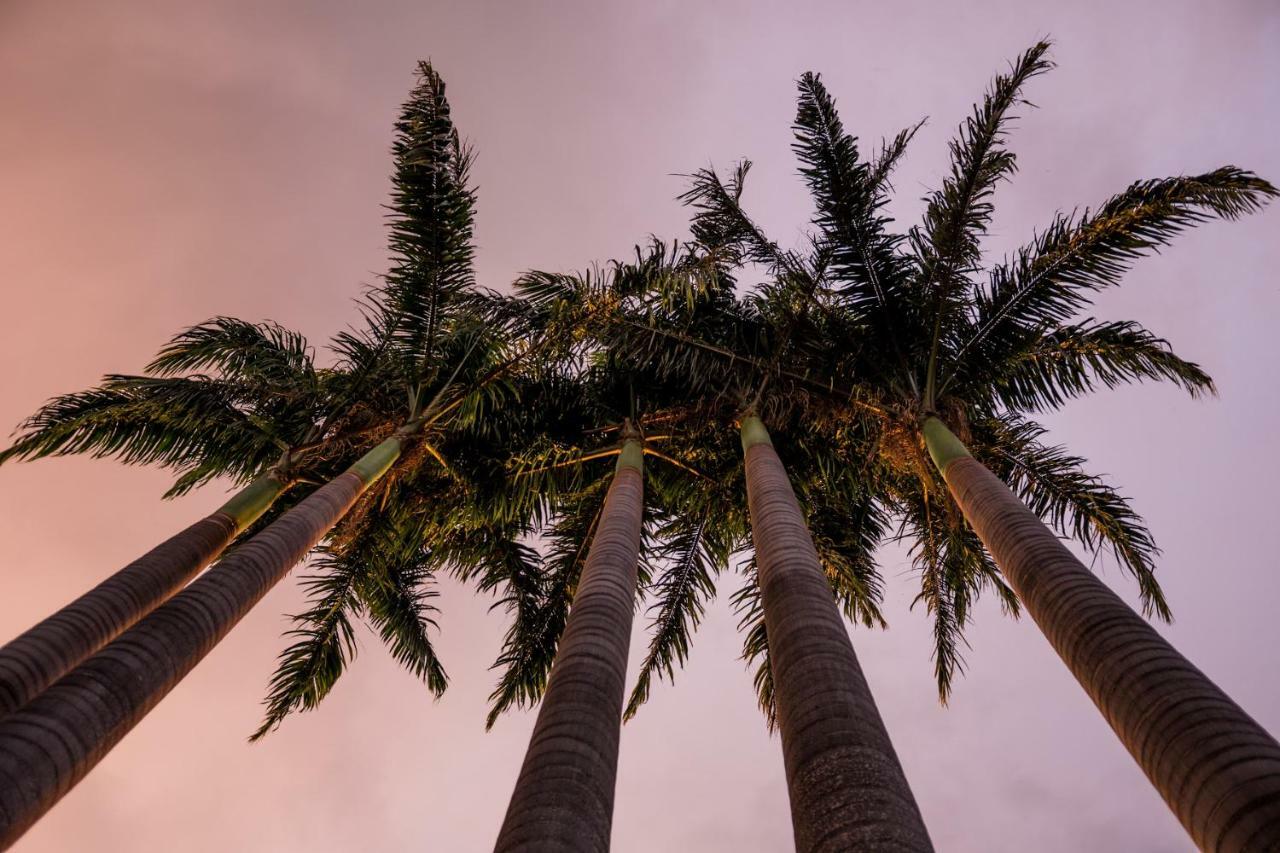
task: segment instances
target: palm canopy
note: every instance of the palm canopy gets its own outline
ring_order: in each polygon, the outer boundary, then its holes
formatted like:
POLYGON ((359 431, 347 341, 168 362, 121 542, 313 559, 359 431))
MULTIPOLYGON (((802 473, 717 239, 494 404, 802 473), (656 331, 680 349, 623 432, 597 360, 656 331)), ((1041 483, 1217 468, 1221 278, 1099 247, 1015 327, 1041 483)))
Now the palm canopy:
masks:
POLYGON ((409 448, 336 528, 304 581, 309 593, 309 610, 294 617, 295 626, 269 686, 265 719, 253 738, 263 737, 293 711, 314 709, 327 695, 357 651, 353 620, 364 617, 405 667, 438 696, 447 688, 447 674, 432 645, 434 581, 443 572, 501 596, 517 620, 534 609, 541 593, 538 555, 525 541, 534 522, 513 510, 503 491, 504 464, 516 444, 531 441, 539 418, 518 402, 547 392, 528 376, 528 365, 537 352, 511 335, 518 315, 508 299, 477 288, 473 271, 475 191, 470 184, 471 150, 454 128, 443 81, 428 63, 420 64, 418 84, 396 122, 389 248, 392 256, 388 274, 364 295, 362 324, 335 337, 333 347, 349 386, 341 426, 354 437, 352 456, 392 436, 403 436, 409 448))
MULTIPOLYGON (((516 283, 526 338, 549 342, 540 363, 569 395, 557 407, 575 413, 517 452, 511 462, 512 500, 529 502, 521 513, 538 519, 545 542, 543 602, 531 619, 513 624, 497 666, 503 670, 489 722, 508 707, 535 703, 542 693, 608 486, 607 459, 619 451, 613 440, 630 418, 641 432, 649 458, 639 602, 648 601, 650 643, 625 713, 630 718, 650 695, 655 677, 671 680, 725 571, 733 564, 742 568, 746 584, 734 595, 751 657, 764 656, 766 645, 750 553, 741 452, 732 424, 760 377, 771 332, 764 301, 737 297, 732 253, 695 220, 693 241, 668 245, 655 239, 637 248, 634 258, 576 274, 529 273, 516 283)), ((855 481, 831 476, 854 458, 856 430, 818 418, 801 384, 779 383, 758 403, 776 423, 785 423, 777 445, 797 461, 791 471, 814 507, 844 507, 844 512, 811 512, 819 558, 847 615, 866 624, 883 624, 870 548, 883 534, 884 517, 855 481)), ((757 677, 766 700, 771 692, 766 658, 757 677)))
POLYGON ((316 368, 312 350, 303 336, 273 323, 253 323, 221 316, 181 332, 157 356, 142 375, 109 375, 95 388, 54 398, 19 426, 13 445, 0 453, 0 461, 77 454, 115 457, 128 464, 152 464, 176 470, 180 475, 165 497, 184 494, 216 477, 229 477, 240 484, 273 467, 288 481, 312 473, 312 467, 333 454, 330 444, 321 440, 327 431, 326 422, 336 414, 334 390, 344 382, 339 370, 316 368))
MULTIPOLYGON (((928 461, 920 431, 924 417, 938 414, 956 430, 970 450, 1052 526, 1093 552, 1108 551, 1136 578, 1148 614, 1170 617, 1153 569, 1157 548, 1148 529, 1121 493, 1084 468, 1085 461, 1050 443, 1032 416, 1100 387, 1145 380, 1170 381, 1194 395, 1214 393, 1210 376, 1140 324, 1082 318, 1097 291, 1117 285, 1135 260, 1166 245, 1181 231, 1212 218, 1232 219, 1260 208, 1277 190, 1253 174, 1230 166, 1199 175, 1136 182, 1095 209, 1059 216, 1014 256, 984 267, 981 243, 992 219, 994 191, 1016 168, 1004 139, 1028 80, 1048 70, 1048 44, 1040 42, 999 75, 951 144, 951 169, 941 188, 927 197, 924 222, 904 233, 895 232, 886 210, 892 171, 917 128, 903 130, 872 158, 863 158, 817 74, 801 77, 793 147, 816 208, 807 240, 797 251, 781 248, 748 216, 741 201, 749 162, 724 179, 712 168, 696 172, 683 199, 694 210, 694 238, 725 267, 763 269, 766 281, 728 308, 716 305, 717 322, 703 324, 670 312, 656 295, 635 316, 613 315, 601 333, 619 357, 650 367, 697 396, 718 393, 758 406, 776 439, 794 443, 777 449, 792 469, 804 470, 808 450, 821 476, 811 482, 792 470, 817 540, 826 514, 845 535, 864 537, 867 577, 879 581, 868 555, 881 541, 908 540, 921 581, 920 596, 934 620, 935 676, 944 702, 962 662, 963 629, 982 590, 995 590, 1008 612, 1017 613, 1018 603, 928 461)), ((752 623, 746 654, 768 654, 761 624, 752 623)), ((767 709, 768 666, 756 676, 767 709)), ((739 597, 751 617, 750 586, 739 597)))
MULTIPOLYGON (((330 345, 331 367, 320 367, 304 337, 276 324, 216 318, 179 334, 140 376, 108 376, 99 387, 52 400, 22 426, 16 442, 0 459, 81 453, 167 467, 180 473, 169 495, 180 495, 219 476, 245 482, 269 469, 287 482, 324 483, 389 436, 401 436, 407 447, 396 464, 329 535, 304 580, 311 606, 299 616, 270 687, 262 736, 293 710, 312 708, 327 694, 355 651, 354 621, 365 619, 401 663, 438 694, 448 683, 429 638, 433 576, 443 569, 527 604, 535 589, 536 555, 519 541, 528 525, 499 509, 504 448, 534 427, 517 406, 521 365, 530 355, 509 337, 510 301, 476 288, 472 267, 475 194, 468 180, 472 154, 453 126, 443 81, 429 64, 421 63, 417 83, 396 122, 389 272, 360 302, 363 322, 335 336, 330 345)), ((306 489, 294 489, 273 505, 271 518, 305 498, 306 489)))

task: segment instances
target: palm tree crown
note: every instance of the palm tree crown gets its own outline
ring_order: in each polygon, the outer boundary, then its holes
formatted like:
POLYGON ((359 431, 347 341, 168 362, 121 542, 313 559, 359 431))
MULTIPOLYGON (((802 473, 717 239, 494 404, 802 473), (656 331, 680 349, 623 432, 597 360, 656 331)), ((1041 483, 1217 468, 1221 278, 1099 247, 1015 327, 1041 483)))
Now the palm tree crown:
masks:
MULTIPOLYGON (((816 209, 803 250, 781 249, 746 213, 741 199, 750 163, 744 162, 726 179, 710 168, 695 173, 684 199, 694 210, 694 238, 727 266, 763 268, 769 279, 708 325, 648 305, 638 317, 615 316, 607 331, 614 349, 699 393, 756 398, 767 421, 796 414, 811 441, 771 426, 771 433, 822 450, 820 487, 838 492, 806 505, 818 539, 824 514, 834 513, 833 529, 866 540, 867 552, 890 537, 908 539, 921 580, 920 596, 934 619, 936 679, 944 702, 962 662, 963 629, 980 592, 994 589, 1008 612, 1019 606, 991 558, 959 512, 926 452, 920 426, 928 416, 939 415, 957 431, 971 451, 1050 524, 1091 551, 1108 550, 1136 580, 1148 613, 1167 619, 1170 613, 1154 574, 1155 540, 1125 497, 1084 468, 1084 460, 1043 440, 1045 431, 1031 416, 1098 388, 1145 380, 1171 381, 1194 395, 1214 393, 1210 377, 1136 322, 1081 318, 1096 291, 1116 285, 1136 259, 1165 245, 1181 231, 1212 218, 1232 219, 1260 208, 1277 190, 1253 174, 1230 166, 1199 175, 1136 182, 1094 210, 1060 215, 1029 244, 983 271, 981 241, 991 221, 995 188, 1015 172, 1016 160, 1003 142, 1025 82, 1049 69, 1048 44, 1040 42, 999 75, 951 145, 951 169, 941 189, 929 195, 922 225, 896 233, 886 212, 891 174, 917 128, 903 130, 873 158, 863 158, 817 74, 801 77, 793 146, 816 209), (841 504, 840 491, 864 497, 851 506, 841 504), (867 522, 849 529, 846 519, 862 517, 867 522)), ((879 581, 873 569, 865 576, 866 603, 874 603, 879 581)), ((767 650, 758 632, 749 638, 747 654, 767 650)), ((767 667, 761 667, 757 683, 767 686, 767 667)))

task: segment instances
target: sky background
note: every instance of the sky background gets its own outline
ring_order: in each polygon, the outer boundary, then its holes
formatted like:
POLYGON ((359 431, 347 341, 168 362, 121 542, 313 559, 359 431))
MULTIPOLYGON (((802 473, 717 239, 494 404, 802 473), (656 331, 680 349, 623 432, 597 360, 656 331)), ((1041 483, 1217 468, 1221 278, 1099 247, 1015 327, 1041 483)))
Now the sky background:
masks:
MULTIPOLYGON (((682 236, 681 172, 752 158, 748 206, 782 243, 799 239, 810 211, 789 147, 796 77, 819 70, 865 147, 928 115, 897 177, 894 213, 910 224, 947 168, 946 142, 994 73, 1040 36, 1053 36, 1058 69, 1029 86, 1032 102, 1013 138, 1022 172, 1001 190, 989 251, 997 257, 1024 242, 1058 210, 1098 203, 1133 180, 1236 164, 1280 181, 1280 7, 1271 2, 754 2, 338 3, 19 2, 0 0, 0 428, 14 425, 51 395, 87 387, 105 372, 138 372, 171 333, 217 314, 280 321, 322 342, 354 317, 351 299, 386 266, 384 223, 391 125, 418 58, 430 57, 446 78, 457 124, 477 145, 479 280, 500 289, 524 268, 570 269, 624 253, 647 235, 682 236)), ((504 624, 487 599, 444 581, 438 643, 453 685, 437 703, 367 635, 359 659, 319 711, 291 719, 261 745, 247 745, 298 589, 292 579, 279 585, 171 695, 17 845, 15 851, 321 851, 425 849, 466 853, 492 847, 534 718, 512 713, 485 735, 482 720, 504 624)), ((1273 350, 1280 309, 1280 209, 1237 223, 1211 224, 1186 236, 1099 301, 1097 317, 1141 320, 1216 377, 1222 397, 1196 403, 1168 388, 1140 387, 1101 394, 1045 419, 1054 435, 1132 497, 1164 550, 1159 572, 1178 621, 1161 631, 1272 732, 1280 729, 1278 573, 1274 553, 1275 434, 1280 425, 1273 350)), ((969 669, 946 710, 936 703, 925 614, 908 609, 917 583, 901 550, 883 553, 889 631, 853 630, 853 640, 939 851, 1189 851, 1180 827, 1029 620, 1008 621, 987 601, 970 632, 969 669)), ((727 597, 741 582, 727 576, 675 687, 663 685, 623 734, 614 825, 615 851, 781 851, 792 845, 780 750, 758 714, 727 597)), ((0 468, 0 641, 12 636, 225 499, 220 486, 165 504, 166 474, 101 460, 60 459, 0 468)), ((1132 602, 1134 586, 1106 559, 1098 571, 1132 602)))

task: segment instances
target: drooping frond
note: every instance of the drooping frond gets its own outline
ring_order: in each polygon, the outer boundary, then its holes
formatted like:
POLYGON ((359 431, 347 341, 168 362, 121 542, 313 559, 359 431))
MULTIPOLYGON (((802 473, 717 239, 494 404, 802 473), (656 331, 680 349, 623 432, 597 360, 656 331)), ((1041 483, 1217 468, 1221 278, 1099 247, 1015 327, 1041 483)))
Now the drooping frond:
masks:
POLYGON ((501 714, 511 707, 533 706, 542 696, 569 610, 603 506, 609 482, 603 478, 585 488, 579 499, 566 504, 551 530, 544 553, 545 593, 539 613, 532 619, 513 624, 494 667, 502 670, 499 682, 490 697, 490 709, 485 726, 490 729, 501 714))
POLYGON ((480 549, 474 550, 474 559, 469 561, 460 575, 465 579, 478 578, 477 588, 483 592, 497 592, 500 596, 492 609, 501 608, 507 613, 510 622, 503 645, 517 643, 539 630, 539 620, 543 616, 544 596, 544 574, 541 555, 533 548, 519 541, 516 537, 505 532, 500 536, 481 536, 485 540, 493 540, 480 549))
POLYGON ((769 653, 768 636, 753 557, 743 571, 748 580, 730 599, 739 618, 738 629, 744 636, 742 658, 749 666, 754 665, 755 671, 753 678, 759 708, 764 715, 767 728, 772 732, 777 727, 777 714, 774 684, 769 653))
POLYGON ((1083 458, 1067 453, 1062 447, 1046 446, 1039 441, 1046 430, 1031 421, 1007 419, 1003 422, 990 421, 975 425, 988 443, 986 461, 1032 511, 1043 518, 1063 535, 1069 536, 1094 553, 1104 548, 1109 549, 1120 565, 1137 580, 1145 612, 1167 621, 1171 620, 1171 612, 1155 575, 1154 561, 1159 551, 1147 527, 1125 498, 1099 478, 1085 472, 1083 458))
POLYGON ((806 519, 823 569, 846 618, 870 628, 887 626, 880 607, 883 589, 874 551, 883 537, 887 521, 881 508, 863 494, 860 499, 836 502, 828 495, 809 493, 806 502, 806 519))
POLYGON ((395 660, 427 685, 428 689, 437 696, 443 695, 448 683, 447 676, 433 646, 429 633, 437 625, 428 614, 436 610, 428 601, 439 593, 430 586, 433 575, 426 561, 407 559, 398 564, 388 563, 375 572, 365 576, 358 587, 359 596, 366 610, 369 623, 376 630, 395 660))
POLYGON ((1165 341, 1132 321, 1098 322, 1090 319, 1077 324, 1059 326, 1028 342, 1024 348, 1001 363, 990 366, 988 388, 1002 404, 1016 411, 1056 409, 1068 400, 1093 392, 1100 386, 1110 388, 1126 383, 1146 380, 1171 382, 1195 397, 1216 393, 1212 380, 1197 364, 1179 358, 1165 341))
POLYGON ((650 591, 657 599, 648 609, 652 615, 649 648, 624 713, 624 721, 632 718, 649 696, 654 675, 674 682, 675 668, 686 661, 691 636, 700 623, 707 603, 714 595, 714 579, 728 560, 727 543, 720 541, 713 523, 707 518, 690 519, 676 516, 659 526, 655 538, 662 544, 665 560, 657 581, 650 591))
POLYGON ((993 586, 1000 597, 1006 612, 1017 613, 1017 600, 1001 578, 998 570, 976 535, 950 506, 948 497, 935 487, 919 493, 904 520, 912 535, 912 557, 921 578, 921 588, 913 603, 923 602, 932 621, 934 673, 941 702, 945 705, 949 699, 956 675, 964 671, 965 628, 971 616, 971 609, 984 587, 993 586))
POLYGON ((357 644, 351 617, 361 613, 361 605, 355 589, 365 566, 358 561, 341 558, 325 548, 313 563, 314 573, 301 579, 312 606, 308 611, 292 617, 296 627, 287 634, 296 640, 282 651, 265 700, 267 711, 263 722, 249 740, 257 741, 276 729, 288 715, 296 710, 314 710, 329 692, 356 654, 357 644))

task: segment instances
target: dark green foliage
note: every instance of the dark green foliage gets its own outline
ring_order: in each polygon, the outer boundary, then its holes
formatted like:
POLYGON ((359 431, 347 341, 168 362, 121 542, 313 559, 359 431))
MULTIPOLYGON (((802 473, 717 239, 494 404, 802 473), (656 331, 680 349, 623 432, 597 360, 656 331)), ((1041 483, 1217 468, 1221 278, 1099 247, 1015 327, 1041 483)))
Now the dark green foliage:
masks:
MULTIPOLYGON (((219 317, 185 331, 161 351, 144 376, 111 376, 97 389, 56 399, 25 423, 16 443, 0 460, 72 453, 116 456, 128 463, 165 465, 181 473, 173 495, 224 475, 244 482, 270 469, 291 483, 324 483, 393 433, 403 435, 404 452, 391 471, 363 496, 322 546, 305 581, 310 607, 298 616, 269 689, 266 718, 255 739, 275 728, 290 711, 315 708, 356 655, 356 621, 365 620, 399 662, 437 695, 447 687, 445 672, 432 647, 434 579, 446 571, 498 597, 522 627, 546 607, 538 556, 523 542, 534 525, 529 504, 508 498, 504 486, 506 460, 546 427, 519 407, 521 392, 543 390, 524 367, 533 354, 512 336, 527 311, 513 300, 475 288, 472 263, 475 195, 468 181, 472 155, 453 126, 442 79, 426 62, 394 130, 389 273, 359 304, 363 320, 332 340, 333 367, 317 368, 305 338, 280 326, 219 317)), ((295 485, 250 532, 250 536, 306 492, 295 485)))
MULTIPOLYGON (((950 144, 950 167, 916 228, 897 230, 887 213, 892 174, 920 125, 903 130, 866 158, 817 74, 800 77, 792 146, 815 207, 809 230, 796 250, 779 246, 745 211, 746 160, 725 179, 709 167, 689 177, 690 241, 668 243, 652 237, 630 257, 579 273, 526 272, 508 297, 475 286, 473 154, 453 126, 443 80, 426 62, 395 126, 388 273, 360 302, 361 321, 331 340, 332 367, 317 367, 306 339, 278 325, 217 317, 176 336, 141 376, 108 375, 96 389, 55 398, 24 423, 0 461, 82 453, 171 468, 179 474, 171 496, 224 476, 243 483, 270 469, 297 483, 323 483, 394 432, 405 437, 405 454, 334 530, 303 581, 309 596, 270 684, 260 739, 293 711, 316 708, 356 655, 356 622, 364 620, 404 667, 438 696, 448 681, 432 645, 435 581, 444 572, 492 596, 509 617, 488 724, 508 708, 534 705, 544 689, 602 507, 624 423, 639 429, 645 442, 646 510, 638 607, 648 602, 650 640, 625 716, 634 716, 659 679, 673 680, 721 578, 735 565, 746 583, 732 595, 761 706, 773 725, 773 684, 749 534, 737 419, 751 409, 766 422, 793 483, 835 597, 847 618, 868 628, 886 625, 876 548, 895 538, 907 538, 933 628, 935 677, 944 702, 963 666, 964 630, 982 593, 994 593, 1009 614, 1019 606, 926 455, 918 430, 924 416, 937 415, 1043 519, 1094 553, 1109 552, 1136 580, 1149 614, 1170 618, 1154 573, 1155 541, 1127 500, 1062 448, 1046 445, 1030 415, 1092 391, 1136 381, 1169 381, 1194 395, 1214 393, 1209 375, 1138 323, 1084 317, 1097 290, 1117 285, 1133 264, 1193 225, 1253 213, 1278 193, 1267 181, 1237 168, 1135 183, 1094 210, 1061 215, 1002 263, 984 263, 982 242, 992 224, 996 191, 1017 169, 1006 139, 1028 83, 1051 67, 1039 42, 996 78, 950 144), (744 268, 765 279, 745 293, 738 284, 744 268)), ((296 487, 269 512, 276 515, 300 496, 296 487)))
POLYGON ((944 388, 953 383, 967 386, 980 385, 978 374, 984 364, 1010 358, 1049 330, 1073 317, 1090 304, 1092 292, 1118 284, 1135 260, 1168 244, 1180 232, 1213 218, 1233 219, 1258 210, 1278 193, 1272 185, 1251 173, 1229 166, 1197 176, 1140 181, 1105 202, 1095 213, 1087 210, 1081 215, 1060 214, 1051 225, 1010 259, 992 268, 987 289, 973 293, 971 315, 963 334, 956 340, 944 388))
POLYGON ((649 697, 652 679, 655 674, 674 680, 675 667, 684 663, 688 654, 691 636, 700 623, 706 604, 715 594, 715 577, 728 559, 728 543, 716 540, 714 520, 708 517, 693 518, 678 516, 661 525, 655 536, 664 543, 668 565, 655 575, 658 579, 648 591, 658 599, 651 606, 650 645, 624 714, 625 719, 631 718, 649 697))
POLYGON ((390 336, 406 380, 415 383, 441 362, 437 344, 457 304, 465 299, 474 282, 473 261, 473 230, 475 194, 468 184, 472 153, 453 125, 443 81, 429 63, 419 63, 419 82, 401 112, 392 149, 394 164, 389 244, 393 257, 384 285, 375 292, 387 313, 397 319, 390 336))
POLYGON ((568 611, 582 571, 608 488, 608 480, 602 477, 591 484, 558 512, 543 550, 541 598, 537 606, 530 608, 511 624, 495 667, 502 670, 498 685, 490 697, 491 707, 485 726, 491 728, 501 714, 510 707, 525 707, 535 704, 545 689, 558 642, 568 617, 568 611))
POLYGON ((284 650, 269 689, 266 718, 250 739, 257 741, 274 729, 294 709, 311 710, 318 706, 356 654, 357 644, 351 617, 362 615, 355 587, 362 568, 360 564, 340 561, 326 548, 313 561, 314 573, 303 578, 302 583, 312 603, 311 609, 292 618, 300 625, 287 634, 296 640, 284 650))
POLYGON ((274 324, 252 324, 220 317, 177 335, 148 369, 149 375, 110 375, 96 388, 55 398, 22 424, 15 444, 0 454, 0 463, 11 458, 31 459, 54 455, 87 454, 95 457, 114 456, 126 464, 153 464, 175 469, 182 474, 168 496, 180 495, 221 475, 245 483, 315 436, 316 425, 329 410, 328 386, 332 373, 314 369, 306 340, 274 324))
MULTIPOLYGON (((982 591, 995 592, 1006 612, 1017 613, 1018 603, 959 511, 924 450, 918 426, 927 415, 941 415, 977 458, 1002 477, 1047 522, 1092 551, 1108 550, 1136 580, 1149 613, 1168 619, 1168 609, 1154 575, 1155 542, 1125 497, 1083 469, 1083 460, 1039 443, 1043 430, 1025 417, 1085 393, 1134 381, 1171 381, 1194 395, 1214 392, 1211 379, 1200 367, 1175 355, 1167 342, 1134 322, 1081 318, 1096 291, 1116 284, 1137 259, 1164 246, 1184 229, 1214 218, 1233 219, 1261 208, 1277 191, 1254 174, 1230 166, 1197 176, 1137 182, 1093 211, 1060 215, 1025 247, 983 274, 982 240, 992 221, 996 188, 1016 171, 1006 138, 1027 83, 1050 68, 1047 43, 1038 43, 998 76, 951 143, 950 169, 939 189, 928 196, 923 223, 901 234, 885 213, 890 173, 916 131, 908 128, 865 160, 817 74, 800 77, 793 147, 816 210, 800 250, 780 248, 744 211, 745 160, 726 181, 710 168, 693 174, 684 200, 693 215, 691 256, 706 258, 724 282, 745 264, 763 268, 768 279, 747 296, 723 295, 678 306, 661 299, 659 287, 616 301, 589 331, 615 362, 683 395, 684 403, 724 430, 743 406, 755 406, 768 426, 806 512, 821 557, 848 617, 878 626, 879 575, 871 555, 896 521, 897 536, 910 539, 922 602, 934 621, 935 675, 944 702, 963 663, 963 630, 982 591)), ((747 586, 734 596, 747 638, 744 656, 758 663, 756 683, 766 713, 771 707, 766 635, 749 569, 747 586)), ((678 576, 661 592, 659 614, 676 613, 699 584, 680 585, 678 576)), ((659 674, 687 653, 687 637, 679 632, 670 657, 655 657, 659 674)), ((678 623, 658 620, 666 632, 678 623)))

